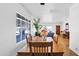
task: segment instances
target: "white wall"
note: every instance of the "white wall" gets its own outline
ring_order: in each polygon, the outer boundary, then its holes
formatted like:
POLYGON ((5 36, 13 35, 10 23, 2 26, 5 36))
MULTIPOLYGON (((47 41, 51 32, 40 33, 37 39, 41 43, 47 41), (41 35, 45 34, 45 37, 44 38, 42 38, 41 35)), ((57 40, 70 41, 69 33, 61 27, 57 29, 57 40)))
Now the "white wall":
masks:
POLYGON ((74 4, 70 9, 69 21, 69 25, 70 35, 70 42, 69 40, 70 45, 69 43, 71 49, 77 53, 79 56, 79 4, 74 4))
POLYGON ((40 19, 40 23, 53 23, 53 18, 52 14, 48 13, 49 14, 45 14, 41 15, 40 19))
MULTIPOLYGON (((60 20, 60 18, 56 17, 55 18, 55 14, 47 13, 42 15, 41 15, 40 19, 40 23, 43 25, 50 26, 52 26, 52 32, 56 33, 56 25, 58 25, 58 23, 61 27, 62 30, 62 24, 60 20)), ((62 19, 61 18, 61 20, 62 20, 62 19)))
POLYGON ((16 53, 19 49, 25 45, 26 44, 22 42, 22 44, 18 44, 20 45, 16 44, 16 12, 21 13, 19 14, 25 15, 23 16, 29 19, 31 19, 28 13, 18 4, 7 4, 9 3, 5 4, 1 3, 3 4, 0 4, 0 55, 16 55, 16 53))

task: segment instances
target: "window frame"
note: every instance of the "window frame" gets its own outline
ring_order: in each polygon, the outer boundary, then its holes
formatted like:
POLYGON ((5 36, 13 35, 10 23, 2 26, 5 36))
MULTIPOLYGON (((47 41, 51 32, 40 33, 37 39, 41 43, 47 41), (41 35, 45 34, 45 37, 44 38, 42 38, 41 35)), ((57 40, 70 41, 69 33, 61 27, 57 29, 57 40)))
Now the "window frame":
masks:
MULTIPOLYGON (((20 41, 17 42, 17 36, 16 39, 16 43, 22 42, 22 41, 26 39, 23 37, 23 31, 22 33, 23 30, 27 31, 28 30, 30 34, 31 29, 28 29, 32 27, 30 26, 29 28, 29 24, 31 24, 31 21, 30 23, 28 19, 24 19, 26 18, 22 16, 18 13, 16 13, 16 29, 18 29, 20 32, 20 41), (20 26, 17 26, 18 25, 17 22, 18 24, 17 20, 21 21, 20 22, 20 26), (25 24, 23 24, 24 21, 25 24), (19 16, 18 17, 18 15, 19 15, 19 16), (22 18, 21 19, 21 17, 22 17, 22 18)), ((26 32, 25 35, 27 34, 26 32)), ((17 30, 16 31, 17 33, 17 30)))

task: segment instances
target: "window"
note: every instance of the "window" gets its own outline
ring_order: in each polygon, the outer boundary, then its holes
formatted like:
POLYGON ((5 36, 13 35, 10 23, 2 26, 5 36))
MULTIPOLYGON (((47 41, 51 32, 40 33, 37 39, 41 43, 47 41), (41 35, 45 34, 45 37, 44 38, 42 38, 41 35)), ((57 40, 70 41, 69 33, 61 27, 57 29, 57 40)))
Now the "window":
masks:
POLYGON ((16 27, 20 27, 21 25, 20 24, 20 20, 18 18, 16 21, 16 27))
POLYGON ((46 27, 49 33, 50 30, 51 32, 52 30, 52 26, 46 26, 46 27))
POLYGON ((20 42, 21 40, 21 20, 20 19, 16 19, 16 42, 20 42))
POLYGON ((26 40, 26 35, 30 33, 30 29, 28 29, 32 27, 28 26, 28 25, 32 23, 30 22, 29 21, 25 19, 26 18, 21 15, 17 13, 16 14, 16 43, 17 43, 24 40, 25 38, 26 40))

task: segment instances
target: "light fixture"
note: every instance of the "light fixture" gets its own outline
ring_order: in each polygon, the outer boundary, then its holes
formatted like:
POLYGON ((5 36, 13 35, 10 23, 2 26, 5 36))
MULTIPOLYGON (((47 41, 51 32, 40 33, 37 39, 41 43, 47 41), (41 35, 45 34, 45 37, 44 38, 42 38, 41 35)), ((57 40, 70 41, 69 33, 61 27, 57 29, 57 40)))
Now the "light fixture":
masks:
POLYGON ((45 5, 45 3, 40 3, 40 5, 45 5))

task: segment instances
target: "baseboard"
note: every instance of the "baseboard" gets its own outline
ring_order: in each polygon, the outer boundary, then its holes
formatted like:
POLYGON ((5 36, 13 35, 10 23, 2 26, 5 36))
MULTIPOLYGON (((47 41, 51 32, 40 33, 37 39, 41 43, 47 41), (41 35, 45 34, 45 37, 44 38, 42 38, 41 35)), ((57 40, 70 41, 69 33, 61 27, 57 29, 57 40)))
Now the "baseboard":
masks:
POLYGON ((72 52, 76 54, 76 56, 79 56, 79 55, 75 50, 70 47, 69 48, 72 52))

